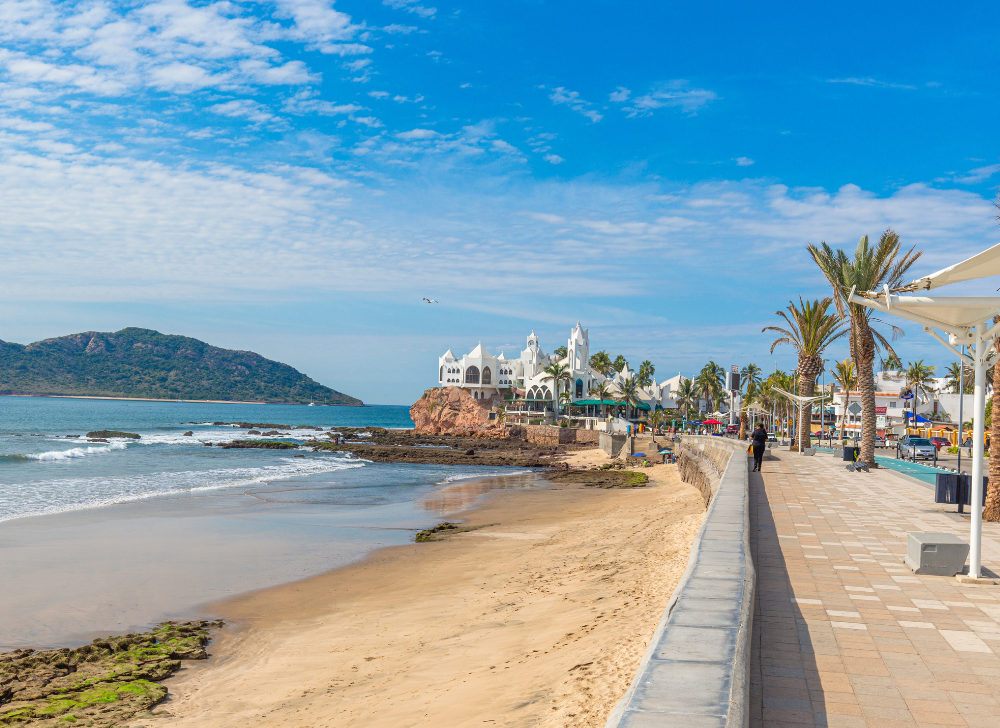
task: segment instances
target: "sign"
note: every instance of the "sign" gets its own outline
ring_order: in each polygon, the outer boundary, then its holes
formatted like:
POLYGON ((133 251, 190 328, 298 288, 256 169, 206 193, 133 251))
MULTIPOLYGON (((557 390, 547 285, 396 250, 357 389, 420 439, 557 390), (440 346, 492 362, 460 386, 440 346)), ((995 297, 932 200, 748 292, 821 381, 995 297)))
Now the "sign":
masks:
POLYGON ((899 397, 904 400, 909 400, 913 399, 914 395, 912 391, 908 388, 904 388, 900 390, 899 397))
POLYGON ((876 414, 879 415, 884 415, 887 413, 887 409, 885 406, 879 407, 877 405, 876 410, 876 414))
POLYGON ((876 415, 876 427, 879 429, 884 429, 886 426, 886 422, 887 418, 884 414, 882 415, 876 415))
POLYGON ((862 413, 862 408, 860 404, 856 402, 852 402, 848 407, 848 412, 854 415, 858 415, 862 413))

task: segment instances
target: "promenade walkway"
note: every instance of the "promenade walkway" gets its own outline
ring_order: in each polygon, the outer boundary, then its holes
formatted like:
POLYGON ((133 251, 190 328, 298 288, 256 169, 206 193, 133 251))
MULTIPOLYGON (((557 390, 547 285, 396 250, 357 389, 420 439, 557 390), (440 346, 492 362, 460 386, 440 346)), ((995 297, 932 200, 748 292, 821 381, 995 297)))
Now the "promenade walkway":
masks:
MULTIPOLYGON (((751 670, 751 726, 833 726, 890 728, 898 726, 1000 728, 1000 586, 961 585, 953 578, 914 575, 902 564, 908 532, 951 532, 968 541, 969 522, 949 506, 935 505, 930 487, 889 470, 852 474, 829 455, 807 457, 779 451, 779 460, 765 462, 763 474, 751 473, 751 537, 758 577, 751 670)), ((984 524, 983 564, 1000 574, 1000 524, 984 524)))

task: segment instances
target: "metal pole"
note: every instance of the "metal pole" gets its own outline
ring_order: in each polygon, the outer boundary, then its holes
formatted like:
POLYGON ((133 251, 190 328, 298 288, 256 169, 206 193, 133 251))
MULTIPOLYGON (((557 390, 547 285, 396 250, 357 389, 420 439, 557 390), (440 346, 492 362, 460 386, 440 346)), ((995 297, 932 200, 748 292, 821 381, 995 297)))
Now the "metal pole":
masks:
POLYGON ((975 365, 973 450, 971 494, 970 566, 969 575, 973 578, 979 578, 981 569, 981 549, 983 494, 982 472, 983 466, 985 399, 985 379, 986 359, 982 337, 985 330, 985 324, 981 323, 976 326, 974 359, 975 365))
MULTIPOLYGON (((959 424, 958 447, 958 454, 957 471, 961 476, 961 451, 963 440, 964 429, 963 418, 964 392, 964 377, 965 361, 964 358, 960 361, 960 379, 959 424)), ((961 351, 964 356, 966 348, 963 344, 961 351)))

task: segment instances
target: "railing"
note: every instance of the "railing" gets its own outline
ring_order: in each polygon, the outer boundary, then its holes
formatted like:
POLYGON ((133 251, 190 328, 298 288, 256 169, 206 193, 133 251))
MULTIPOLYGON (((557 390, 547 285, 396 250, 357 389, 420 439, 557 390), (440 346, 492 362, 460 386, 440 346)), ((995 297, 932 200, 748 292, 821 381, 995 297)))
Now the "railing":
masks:
POLYGON ((708 511, 693 544, 687 568, 674 591, 628 691, 610 715, 605 728, 714 726, 745 728, 749 722, 749 660, 756 575, 749 546, 749 497, 747 460, 744 442, 711 437, 683 436, 683 448, 712 462, 706 450, 730 451, 729 463, 713 488, 708 511))

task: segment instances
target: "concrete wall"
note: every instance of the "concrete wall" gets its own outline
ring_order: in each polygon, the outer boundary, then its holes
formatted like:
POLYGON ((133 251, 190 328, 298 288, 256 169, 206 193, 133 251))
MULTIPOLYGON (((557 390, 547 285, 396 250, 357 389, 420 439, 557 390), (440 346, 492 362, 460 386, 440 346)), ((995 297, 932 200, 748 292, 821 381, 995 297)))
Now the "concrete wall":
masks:
POLYGON ((726 465, 714 488, 714 496, 693 545, 686 572, 673 593, 629 689, 610 716, 605 728, 644 728, 648 726, 679 728, 718 726, 746 728, 749 722, 749 656, 756 577, 749 545, 749 512, 748 467, 745 442, 721 438, 686 436, 681 441, 692 457, 702 457, 713 465, 720 455, 728 454, 726 465))
POLYGON ((534 443, 555 445, 559 444, 580 443, 597 443, 602 433, 598 431, 572 428, 566 428, 550 425, 525 425, 517 427, 523 430, 525 439, 534 443))
POLYGON ((624 434, 601 432, 599 434, 599 447, 607 454, 611 457, 618 457, 626 443, 628 437, 624 434))

